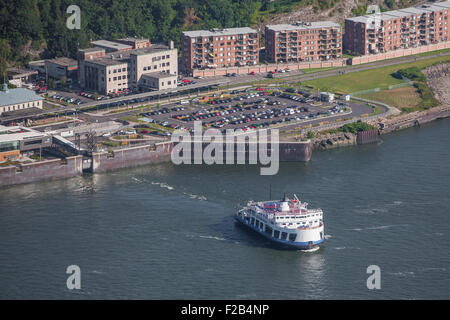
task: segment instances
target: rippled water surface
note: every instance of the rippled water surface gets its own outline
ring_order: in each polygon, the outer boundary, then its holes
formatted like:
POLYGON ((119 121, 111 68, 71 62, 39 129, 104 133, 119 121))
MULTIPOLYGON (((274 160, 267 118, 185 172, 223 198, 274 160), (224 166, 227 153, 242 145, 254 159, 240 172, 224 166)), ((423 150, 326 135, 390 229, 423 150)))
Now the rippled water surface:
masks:
POLYGON ((47 298, 216 299, 271 299, 402 298, 450 298, 450 211, 450 119, 384 136, 380 144, 345 148, 324 152, 315 152, 311 163, 283 163, 277 176, 260 176, 258 166, 175 166, 168 164, 135 168, 53 182, 44 182, 0 189, 0 298, 47 298), (273 197, 294 193, 314 207, 324 209, 327 240, 319 251, 312 253, 281 250, 259 236, 235 224, 233 217, 236 208, 250 200, 268 200, 270 183, 273 197), (82 290, 72 292, 66 288, 66 267, 73 264, 80 266, 82 290), (366 286, 366 267, 374 264, 381 268, 381 290, 368 290, 366 286))

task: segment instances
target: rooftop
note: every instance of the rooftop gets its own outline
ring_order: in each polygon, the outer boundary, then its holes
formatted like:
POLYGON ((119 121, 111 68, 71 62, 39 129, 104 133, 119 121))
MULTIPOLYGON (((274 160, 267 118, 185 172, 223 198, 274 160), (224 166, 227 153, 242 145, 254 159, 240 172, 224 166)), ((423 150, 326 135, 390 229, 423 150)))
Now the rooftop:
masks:
POLYGON ((241 28, 235 28, 219 29, 203 30, 189 31, 185 31, 184 30, 183 35, 190 37, 199 37, 220 36, 236 35, 241 34, 256 33, 258 32, 254 29, 247 27, 243 27, 241 28))
POLYGON ((92 43, 94 46, 103 47, 114 49, 119 51, 120 50, 129 50, 133 48, 129 45, 121 43, 105 40, 98 40, 96 41, 92 41, 92 43))
POLYGON ((30 138, 41 137, 45 135, 44 133, 28 128, 27 128, 20 126, 4 126, 0 125, 0 142, 15 141, 22 140, 30 138))
POLYGON ((52 59, 46 61, 50 63, 56 64, 67 67, 77 66, 77 61, 73 59, 65 57, 60 57, 52 59))
POLYGON ((321 28, 332 28, 330 27, 340 28, 340 25, 334 22, 330 21, 320 21, 316 22, 299 22, 292 24, 286 24, 268 25, 265 27, 271 30, 278 31, 300 30, 318 29, 321 28))
POLYGON ((0 93, 0 106, 14 105, 17 104, 30 102, 39 100, 43 100, 43 98, 35 93, 34 91, 23 88, 16 88, 14 89, 8 89, 8 91, 1 90, 0 93))
POLYGON ((137 43, 142 42, 147 42, 150 40, 146 38, 138 38, 128 37, 126 38, 118 39, 118 41, 124 41, 137 43))
POLYGON ((168 46, 161 44, 151 44, 149 47, 131 50, 130 53, 130 55, 141 55, 153 53, 166 50, 170 50, 168 46))
POLYGON ((89 53, 96 52, 104 51, 104 49, 99 47, 91 47, 93 48, 79 49, 80 53, 81 52, 89 53))
POLYGON ((146 73, 141 76, 146 77, 161 79, 175 77, 177 76, 175 74, 171 74, 163 72, 153 72, 149 73, 146 73))
POLYGON ((127 63, 131 55, 143 55, 168 50, 170 50, 168 46, 160 44, 153 44, 148 47, 139 49, 128 50, 123 52, 116 52, 108 53, 104 56, 100 58, 95 58, 92 60, 86 60, 86 62, 108 66, 113 65, 117 65, 127 63))
POLYGON ((376 20, 380 21, 389 20, 397 18, 407 17, 408 16, 426 13, 445 10, 450 8, 450 1, 443 1, 445 2, 428 3, 414 7, 407 8, 396 10, 383 12, 378 14, 373 14, 355 17, 350 18, 346 19, 351 21, 365 23, 370 23, 376 20))
POLYGON ((19 76, 19 77, 37 74, 38 72, 34 70, 24 68, 10 67, 6 69, 8 70, 7 71, 8 75, 12 76, 13 78, 19 76))

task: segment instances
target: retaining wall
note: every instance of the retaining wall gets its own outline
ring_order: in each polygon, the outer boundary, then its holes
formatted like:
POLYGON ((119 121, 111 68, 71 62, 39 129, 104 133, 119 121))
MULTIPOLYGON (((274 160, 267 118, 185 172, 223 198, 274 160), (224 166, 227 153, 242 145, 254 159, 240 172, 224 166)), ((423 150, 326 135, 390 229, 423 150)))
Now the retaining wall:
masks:
POLYGON ((170 155, 173 148, 173 142, 164 142, 151 145, 138 146, 116 150, 112 153, 104 152, 97 152, 92 154, 92 167, 91 171, 95 173, 99 172, 103 172, 116 169, 132 167, 146 164, 170 161, 170 155))
POLYGON ((218 76, 223 76, 229 73, 235 73, 239 75, 244 74, 249 74, 250 72, 261 73, 266 73, 270 71, 275 71, 278 69, 285 69, 287 68, 293 71, 298 70, 316 68, 337 67, 341 67, 346 65, 346 59, 340 59, 338 60, 324 61, 296 63, 274 64, 261 65, 238 67, 221 68, 213 69, 198 70, 198 69, 193 70, 193 76, 209 77, 218 76))
POLYGON ((71 157, 67 157, 65 160, 56 159, 37 162, 26 164, 13 165, 0 168, 0 186, 4 186, 38 181, 47 180, 67 178, 75 176, 82 175, 82 156, 75 156, 71 157))
POLYGON ((358 145, 370 143, 374 143, 379 141, 379 134, 377 129, 373 129, 375 130, 370 130, 361 132, 357 132, 357 136, 356 141, 358 145))
POLYGON ((450 41, 446 41, 448 42, 443 42, 435 44, 424 46, 420 46, 416 48, 401 49, 378 54, 368 55, 361 56, 348 59, 348 64, 352 65, 356 65, 360 64, 373 62, 382 60, 395 58, 422 53, 439 50, 450 48, 450 41))

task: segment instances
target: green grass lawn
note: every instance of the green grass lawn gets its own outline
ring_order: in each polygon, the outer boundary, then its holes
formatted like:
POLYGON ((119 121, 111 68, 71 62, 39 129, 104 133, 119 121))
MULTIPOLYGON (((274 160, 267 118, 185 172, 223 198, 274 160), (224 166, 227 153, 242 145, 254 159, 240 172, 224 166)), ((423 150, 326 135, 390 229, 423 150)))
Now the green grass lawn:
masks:
POLYGON ((411 86, 407 87, 399 88, 391 90, 384 90, 377 92, 361 95, 362 98, 383 102, 400 110, 409 109, 413 109, 419 106, 422 101, 421 97, 418 93, 416 88, 411 86))
POLYGON ((403 83, 403 81, 393 77, 392 74, 401 69, 415 66, 421 69, 437 63, 450 61, 450 56, 443 56, 424 60, 384 67, 370 70, 362 71, 341 75, 306 81, 302 82, 302 86, 310 86, 317 90, 335 92, 350 93, 375 88, 386 89, 391 85, 403 83))

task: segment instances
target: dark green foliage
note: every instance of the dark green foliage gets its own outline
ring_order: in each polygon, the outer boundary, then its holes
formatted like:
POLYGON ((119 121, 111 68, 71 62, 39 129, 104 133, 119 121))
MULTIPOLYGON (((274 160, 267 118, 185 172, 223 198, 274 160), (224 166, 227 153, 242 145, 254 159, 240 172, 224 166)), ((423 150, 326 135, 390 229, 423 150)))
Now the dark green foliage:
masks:
POLYGON ((385 5, 390 9, 392 9, 390 10, 394 9, 395 3, 395 1, 393 0, 384 0, 385 5))
POLYGON ((429 109, 435 107, 439 105, 439 101, 435 98, 433 91, 426 83, 422 82, 415 82, 414 85, 417 89, 417 90, 421 97, 422 98, 421 107, 425 109, 429 109))
MULTIPOLYGON (((439 105, 439 101, 435 97, 432 88, 429 87, 426 82, 427 81, 426 76, 422 73, 420 69, 416 67, 409 67, 411 68, 402 69, 396 72, 396 73, 392 75, 398 78, 406 77, 414 82, 414 86, 419 94, 422 100, 420 107, 424 109, 429 109, 435 107, 439 105)), ((411 111, 406 107, 404 111, 411 111)))
POLYGON ((345 132, 349 132, 355 134, 358 132, 363 131, 367 131, 375 129, 375 127, 367 123, 360 121, 358 121, 353 123, 347 124, 345 125, 340 128, 340 131, 345 132))
POLYGON ((352 9, 352 11, 353 15, 358 16, 366 15, 367 7, 367 6, 368 5, 362 4, 357 7, 358 8, 352 9))
MULTIPOLYGON (((76 57, 77 48, 85 48, 89 46, 90 41, 102 38, 111 40, 121 37, 145 37, 156 43, 174 40, 176 46, 179 47, 181 31, 187 30, 251 26, 264 19, 264 15, 290 12, 296 6, 312 6, 318 11, 335 7, 341 0, 179 0, 12 0, 2 0, 0 4, 0 71, 4 70, 6 62, 22 65, 35 58, 47 58, 62 56, 76 57), (66 19, 70 16, 66 11, 71 4, 80 6, 81 12, 81 30, 69 30, 66 26, 66 19), (40 52, 40 57, 36 57, 36 52, 40 52)), ((365 14, 366 5, 364 3, 356 10, 356 14, 365 14)), ((415 0, 402 0, 401 5, 407 5, 415 0)))
POLYGON ((426 76, 422 73, 420 69, 416 67, 410 67, 408 68, 402 69, 396 72, 393 76, 399 79, 402 79, 402 77, 406 77, 407 78, 414 81, 426 82, 426 76))
POLYGON ((74 58, 78 47, 83 48, 88 47, 91 40, 103 38, 110 39, 133 36, 150 38, 151 42, 166 42, 172 39, 179 48, 180 34, 182 30, 207 29, 215 27, 232 27, 251 26, 257 22, 258 15, 263 9, 272 10, 275 5, 281 5, 283 10, 300 2, 293 0, 278 0, 273 3, 267 0, 95 0, 13 0, 15 1, 0 1, 0 65, 5 65, 5 61, 15 62, 19 64, 24 64, 32 57, 25 58, 24 49, 37 50, 42 47, 46 49, 41 58, 60 56, 70 56, 74 58), (73 4, 78 5, 81 10, 81 30, 69 30, 66 26, 66 19, 70 16, 66 12, 68 6, 73 4))

